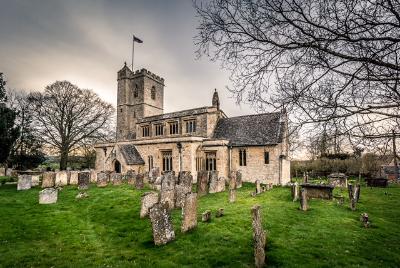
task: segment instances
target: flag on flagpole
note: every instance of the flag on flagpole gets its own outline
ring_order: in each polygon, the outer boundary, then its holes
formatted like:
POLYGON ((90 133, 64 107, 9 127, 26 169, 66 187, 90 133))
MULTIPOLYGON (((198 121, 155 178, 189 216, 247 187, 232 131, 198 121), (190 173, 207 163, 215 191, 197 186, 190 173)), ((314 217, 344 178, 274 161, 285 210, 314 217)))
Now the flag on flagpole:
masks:
POLYGON ((143 41, 135 36, 133 34, 133 42, 143 43, 143 41))

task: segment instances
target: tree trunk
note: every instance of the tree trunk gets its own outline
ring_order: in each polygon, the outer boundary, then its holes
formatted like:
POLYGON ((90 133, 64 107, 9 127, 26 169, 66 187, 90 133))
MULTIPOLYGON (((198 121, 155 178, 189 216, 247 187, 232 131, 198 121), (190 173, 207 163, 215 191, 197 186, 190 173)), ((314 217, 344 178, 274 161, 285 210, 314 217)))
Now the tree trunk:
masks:
POLYGON ((68 161, 68 150, 64 149, 61 150, 60 166, 60 170, 66 170, 68 161))

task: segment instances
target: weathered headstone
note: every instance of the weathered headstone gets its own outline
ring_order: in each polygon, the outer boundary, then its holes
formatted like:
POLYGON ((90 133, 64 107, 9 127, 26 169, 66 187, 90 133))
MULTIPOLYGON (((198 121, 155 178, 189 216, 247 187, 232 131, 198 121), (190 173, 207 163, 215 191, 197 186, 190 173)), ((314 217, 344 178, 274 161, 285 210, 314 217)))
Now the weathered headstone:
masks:
POLYGON ((157 203, 150 210, 149 214, 152 225, 153 233, 153 237, 155 245, 163 245, 175 239, 175 235, 171 219, 171 217, 165 204, 157 203))
POLYGON ((261 189, 261 184, 259 180, 256 180, 255 185, 256 183, 256 194, 260 194, 262 192, 261 189))
POLYGON ((236 189, 230 189, 229 192, 229 201, 230 203, 234 203, 236 200, 236 189))
POLYGON ((31 183, 31 186, 34 187, 40 185, 40 175, 36 174, 35 175, 31 175, 31 181, 32 179, 31 183))
POLYGON ((175 205, 175 191, 174 189, 172 190, 161 190, 160 195, 160 203, 163 203, 168 205, 168 209, 170 210, 174 209, 175 205))
POLYGON ((355 189, 356 196, 355 194, 356 203, 358 203, 360 197, 360 193, 361 187, 359 183, 358 182, 355 186, 356 190, 355 189))
POLYGON ((235 171, 231 171, 229 174, 229 179, 228 177, 229 181, 228 180, 229 184, 229 189, 234 189, 238 188, 236 186, 237 181, 236 177, 237 173, 235 171))
POLYGON ((138 189, 143 189, 144 185, 144 177, 143 173, 139 173, 141 174, 137 174, 135 182, 135 188, 138 189))
POLYGON ((202 222, 210 222, 211 220, 211 212, 210 210, 206 210, 206 211, 202 213, 202 222))
POLYGON ((192 189, 184 185, 182 185, 180 184, 175 186, 175 207, 178 208, 182 208, 184 204, 186 194, 190 193, 192 189))
POLYGON ((224 214, 224 209, 223 208, 219 208, 216 213, 216 217, 219 218, 217 217, 222 217, 224 214))
POLYGON ((58 190, 54 188, 46 188, 39 192, 39 204, 49 204, 56 203, 58 198, 58 190))
POLYGON ((73 185, 78 185, 78 181, 79 171, 70 171, 70 184, 73 185))
POLYGON ((348 195, 350 200, 352 200, 353 196, 353 185, 352 184, 348 184, 348 188, 347 186, 348 190, 348 195))
POLYGON ((17 190, 26 190, 31 189, 31 175, 27 175, 23 174, 25 175, 19 175, 18 178, 17 190))
POLYGON ((168 190, 174 190, 175 188, 176 181, 175 176, 175 172, 171 171, 172 172, 166 172, 162 175, 161 182, 161 191, 168 190))
POLYGON ((97 187, 106 187, 108 184, 108 174, 104 172, 101 172, 97 174, 97 187))
POLYGON ((136 172, 133 170, 128 170, 126 174, 125 173, 125 178, 128 184, 131 185, 135 185, 136 176, 136 172))
POLYGON ((300 209, 304 211, 307 211, 308 209, 308 204, 307 189, 303 188, 301 189, 300 200, 300 209))
POLYGON ((255 263, 255 267, 259 268, 260 267, 264 267, 265 265, 265 257, 266 233, 263 229, 262 226, 261 217, 260 206, 256 205, 252 207, 251 212, 252 216, 253 238, 254 253, 255 263))
POLYGON ((55 182, 56 174, 55 172, 44 172, 42 178, 42 188, 48 188, 53 187, 55 186, 55 182))
POLYGON ((188 188, 191 189, 192 189, 193 180, 193 176, 192 176, 190 171, 182 171, 180 172, 179 173, 178 180, 178 184, 188 188))
POLYGON ((185 195, 183 208, 182 209, 182 215, 183 217, 181 229, 182 233, 183 233, 195 228, 197 225, 197 193, 189 193, 185 195))
POLYGON ((116 186, 119 185, 123 184, 122 183, 122 174, 120 173, 112 173, 110 179, 112 184, 116 186))
POLYGON ((299 185, 296 181, 292 186, 292 196, 293 202, 298 201, 299 197, 299 192, 300 190, 299 185))
POLYGON ((6 169, 4 167, 0 167, 0 176, 6 176, 6 169))
POLYGON ((236 171, 236 188, 241 188, 242 186, 242 175, 241 171, 237 170, 239 171, 236 171))
POLYGON ((56 186, 64 186, 68 185, 68 172, 66 171, 59 171, 57 172, 56 173, 56 178, 55 182, 56 186))
POLYGON ((152 168, 149 172, 149 183, 153 184, 158 177, 160 177, 160 171, 158 167, 154 168, 152 168))
POLYGON ((208 171, 198 171, 197 176, 197 192, 199 196, 202 196, 207 194, 208 193, 209 177, 208 171))
POLYGON ((369 217, 367 213, 364 213, 360 214, 360 220, 365 228, 371 227, 370 226, 369 217))
POLYGON ((159 194, 156 192, 145 192, 144 194, 143 192, 141 199, 141 203, 140 218, 144 218, 148 216, 149 214, 150 209, 156 204, 159 202, 159 194))
POLYGON ((87 190, 89 188, 90 180, 90 173, 88 172, 79 172, 78 175, 78 189, 81 190, 87 190))
POLYGON ((97 174, 96 170, 92 169, 90 171, 90 182, 93 183, 97 183, 97 174))
POLYGON ((218 171, 210 171, 209 174, 209 193, 215 193, 217 192, 218 184, 218 171))

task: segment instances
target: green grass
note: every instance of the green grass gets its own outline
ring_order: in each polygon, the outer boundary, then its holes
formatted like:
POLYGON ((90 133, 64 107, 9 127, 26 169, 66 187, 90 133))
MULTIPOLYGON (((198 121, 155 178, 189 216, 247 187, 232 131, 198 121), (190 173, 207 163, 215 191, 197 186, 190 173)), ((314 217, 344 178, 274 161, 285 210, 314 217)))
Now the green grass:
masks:
MULTIPOLYGON (((140 195, 147 190, 135 190, 127 185, 96 188, 93 184, 88 191, 90 198, 78 201, 74 200, 78 190, 74 186, 65 187, 59 194, 59 201, 55 205, 38 205, 38 189, 16 192, 16 185, 5 185, 0 187, 0 267, 253 267, 252 230, 250 208, 255 204, 262 205, 263 225, 268 232, 266 255, 268 267, 398 267, 400 263, 400 239, 399 235, 400 223, 400 189, 397 185, 386 189, 363 187, 357 211, 353 212, 349 209, 347 199, 344 206, 339 206, 333 201, 311 200, 309 212, 298 211, 299 202, 292 202, 289 188, 276 188, 257 197, 249 196, 254 186, 247 183, 238 193, 238 202, 229 204, 227 192, 200 197, 198 211, 199 220, 203 210, 209 209, 213 211, 212 223, 198 223, 198 228, 186 234, 180 233, 181 214, 180 210, 173 210, 172 216, 176 234, 176 240, 164 246, 158 247, 153 245, 150 219, 139 219, 140 195), (359 220, 360 212, 368 212, 373 226, 368 229, 363 228, 359 220), (225 208, 225 217, 215 218, 215 211, 220 207, 225 208)), ((342 193, 347 198, 347 192, 342 193)))

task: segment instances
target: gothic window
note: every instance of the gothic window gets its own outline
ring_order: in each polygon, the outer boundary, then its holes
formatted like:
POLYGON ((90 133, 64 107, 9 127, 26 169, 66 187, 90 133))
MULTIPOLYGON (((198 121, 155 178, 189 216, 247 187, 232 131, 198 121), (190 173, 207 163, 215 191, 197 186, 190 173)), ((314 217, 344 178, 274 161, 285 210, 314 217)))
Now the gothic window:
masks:
POLYGON ((209 171, 215 171, 216 169, 216 152, 207 152, 206 155, 206 170, 209 171))
POLYGON ((148 126, 142 126, 142 137, 149 137, 150 135, 150 127, 148 126))
POLYGON ((244 149, 240 149, 239 152, 239 165, 242 166, 246 166, 246 150, 244 149))
POLYGON ((153 156, 148 156, 148 166, 150 172, 153 167, 153 156))
POLYGON ((203 158, 201 157, 196 157, 196 171, 204 170, 203 169, 203 158))
POLYGON ((178 128, 178 122, 172 122, 170 123, 169 124, 169 134, 174 135, 172 134, 177 134, 179 133, 178 128))
POLYGON ((264 162, 265 164, 269 164, 269 160, 270 162, 269 157, 269 152, 264 152, 264 162))
POLYGON ((163 154, 162 155, 163 165, 162 164, 163 171, 171 171, 173 170, 172 165, 172 151, 165 151, 161 153, 163 154))
POLYGON ((164 133, 164 129, 163 124, 156 124, 155 127, 155 136, 160 136, 164 134, 163 131, 164 133))
POLYGON ((134 98, 137 98, 138 96, 138 90, 139 92, 138 86, 139 85, 135 84, 134 94, 134 98))
POLYGON ((151 97, 154 101, 156 97, 156 90, 154 86, 151 88, 151 97))
POLYGON ((187 120, 186 123, 186 133, 191 133, 196 132, 196 120, 192 119, 194 120, 187 120))

